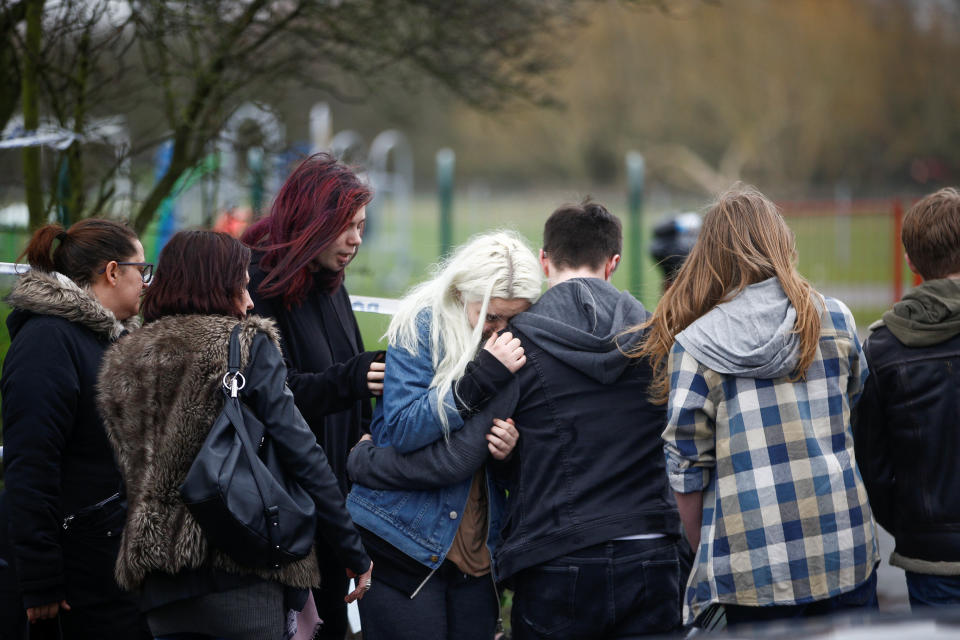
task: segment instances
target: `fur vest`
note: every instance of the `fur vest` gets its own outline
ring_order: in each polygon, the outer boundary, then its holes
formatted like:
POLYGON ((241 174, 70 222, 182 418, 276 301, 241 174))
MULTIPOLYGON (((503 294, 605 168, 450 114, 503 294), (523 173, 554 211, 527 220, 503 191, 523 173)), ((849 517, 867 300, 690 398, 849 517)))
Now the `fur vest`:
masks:
MULTIPOLYGON (((226 371, 230 333, 238 320, 227 316, 184 315, 163 317, 119 341, 104 357, 98 393, 98 403, 127 487, 128 515, 116 568, 118 584, 128 589, 136 588, 152 570, 174 574, 188 569, 213 568, 237 574, 252 574, 293 587, 308 587, 320 584, 315 551, 307 557, 273 572, 244 567, 209 545, 202 531, 179 497, 179 488, 222 406, 221 379, 226 371)), ((240 336, 242 367, 246 367, 252 341, 257 332, 266 332, 279 349, 279 336, 272 321, 254 315, 243 320, 240 336)))

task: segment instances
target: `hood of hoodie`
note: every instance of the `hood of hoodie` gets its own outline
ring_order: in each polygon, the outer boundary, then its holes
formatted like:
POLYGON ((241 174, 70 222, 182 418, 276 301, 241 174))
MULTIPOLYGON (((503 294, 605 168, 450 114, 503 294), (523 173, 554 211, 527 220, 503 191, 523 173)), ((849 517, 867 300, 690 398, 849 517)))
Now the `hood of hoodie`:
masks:
POLYGON ((649 315, 641 303, 626 291, 620 291, 604 280, 593 278, 574 278, 551 287, 528 311, 514 317, 510 323, 536 346, 602 384, 609 384, 617 380, 632 361, 624 353, 637 345, 642 337, 641 331, 619 336, 622 332, 647 320, 649 315))
POLYGON ((26 321, 34 314, 57 316, 84 326, 114 341, 128 330, 132 330, 140 326, 140 318, 135 316, 122 323, 87 290, 77 285, 72 279, 58 272, 47 273, 36 270, 32 270, 20 276, 13 290, 5 300, 15 310, 8 316, 7 325, 12 339, 26 321))
POLYGON ((900 342, 909 347, 922 347, 936 345, 960 334, 960 279, 945 278, 925 281, 909 292, 889 310, 883 314, 882 319, 869 328, 873 330, 881 326, 886 326, 900 342))
POLYGON ((734 298, 717 306, 676 335, 676 341, 701 364, 719 373, 743 377, 771 379, 791 375, 799 360, 800 338, 793 330, 796 319, 796 311, 776 278, 771 278, 746 287, 734 298))

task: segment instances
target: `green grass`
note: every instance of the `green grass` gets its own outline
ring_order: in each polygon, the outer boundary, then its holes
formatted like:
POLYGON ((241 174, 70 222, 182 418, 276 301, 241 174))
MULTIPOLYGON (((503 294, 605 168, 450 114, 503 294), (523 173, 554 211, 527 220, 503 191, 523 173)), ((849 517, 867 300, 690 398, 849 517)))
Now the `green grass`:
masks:
MULTIPOLYGON (((888 212, 879 211, 874 214, 860 214, 847 218, 789 216, 787 220, 796 236, 799 258, 799 270, 814 283, 828 283, 888 285, 892 288, 894 263, 893 222, 888 212)), ((899 250, 896 257, 901 262, 903 283, 908 285, 912 277, 899 250)))

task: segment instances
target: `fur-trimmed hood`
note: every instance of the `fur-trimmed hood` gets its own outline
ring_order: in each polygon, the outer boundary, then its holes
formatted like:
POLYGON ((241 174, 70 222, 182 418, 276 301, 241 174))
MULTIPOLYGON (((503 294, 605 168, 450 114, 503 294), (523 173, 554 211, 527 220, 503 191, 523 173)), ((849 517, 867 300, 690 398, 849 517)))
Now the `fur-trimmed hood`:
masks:
MULTIPOLYGON (((175 574, 183 570, 211 567, 238 574, 253 574, 291 586, 306 587, 320 583, 315 553, 275 571, 263 571, 241 566, 226 555, 210 547, 199 526, 180 499, 178 490, 223 404, 220 384, 227 367, 230 333, 239 320, 225 316, 180 315, 164 317, 119 340, 104 356, 98 388, 98 405, 127 487, 128 514, 116 567, 117 582, 126 589, 136 588, 151 570, 175 574)), ((272 321, 256 316, 244 318, 240 335, 242 367, 246 367, 254 337, 264 331, 279 348, 279 335, 272 321)))
POLYGON ((140 318, 135 316, 121 323, 110 310, 104 307, 88 289, 82 288, 68 277, 58 272, 44 272, 34 269, 22 274, 6 300, 12 308, 28 312, 21 321, 8 323, 12 339, 21 325, 31 314, 52 315, 80 324, 113 341, 120 337, 124 331, 130 331, 140 326, 140 318))

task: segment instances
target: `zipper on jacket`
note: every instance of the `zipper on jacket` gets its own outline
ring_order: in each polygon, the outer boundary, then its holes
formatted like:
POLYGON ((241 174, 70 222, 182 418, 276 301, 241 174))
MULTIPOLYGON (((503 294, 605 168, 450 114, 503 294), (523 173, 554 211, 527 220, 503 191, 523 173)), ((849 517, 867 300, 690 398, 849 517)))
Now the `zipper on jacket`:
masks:
POLYGON ((490 484, 490 480, 486 464, 483 468, 484 474, 484 480, 483 487, 487 494, 487 514, 486 531, 484 539, 484 545, 487 549, 490 557, 490 571, 489 573, 494 592, 497 609, 497 618, 496 633, 503 633, 502 607, 500 595, 496 582, 494 571, 494 563, 493 554, 489 546, 489 541, 492 519, 492 499, 490 484))
POLYGON ((102 507, 111 502, 120 498, 120 491, 105 498, 94 504, 83 507, 74 513, 66 515, 63 520, 62 524, 63 530, 68 530, 72 522, 76 517, 88 514, 102 507))
POLYGON ((421 590, 437 570, 436 568, 432 570, 409 597, 412 600, 421 590))

